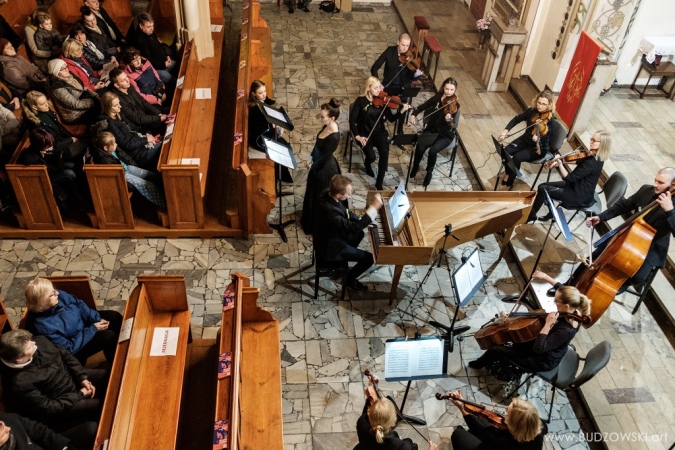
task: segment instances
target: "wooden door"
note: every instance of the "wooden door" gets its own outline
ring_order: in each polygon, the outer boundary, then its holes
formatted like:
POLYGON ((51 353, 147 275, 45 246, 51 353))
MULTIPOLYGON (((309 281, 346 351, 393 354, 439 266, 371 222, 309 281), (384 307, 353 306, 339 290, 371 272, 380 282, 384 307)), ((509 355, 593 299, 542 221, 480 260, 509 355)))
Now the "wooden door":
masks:
POLYGON ((487 0, 473 0, 471 1, 470 10, 471 12, 476 19, 480 19, 483 18, 485 11, 487 0))

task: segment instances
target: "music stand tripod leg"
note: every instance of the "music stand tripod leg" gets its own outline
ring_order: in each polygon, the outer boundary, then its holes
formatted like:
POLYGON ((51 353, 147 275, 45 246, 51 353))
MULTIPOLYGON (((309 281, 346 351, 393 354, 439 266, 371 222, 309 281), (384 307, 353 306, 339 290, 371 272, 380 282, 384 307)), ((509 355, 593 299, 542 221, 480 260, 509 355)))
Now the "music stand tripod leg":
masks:
MULTIPOLYGON (((404 414, 403 411, 412 382, 412 380, 408 380, 406 388, 399 412, 403 418, 397 415, 397 421, 396 425, 407 420, 409 423, 423 426, 427 425, 426 421, 422 419, 404 414)), ((395 407, 397 407, 394 402, 395 407)))
POLYGON ((409 180, 415 153, 417 149, 417 147, 418 141, 415 141, 415 145, 413 146, 409 161, 409 165, 408 167, 405 185, 404 189, 407 191, 408 189, 408 184, 409 180))
MULTIPOLYGON (((279 203, 279 224, 267 223, 272 229, 276 230, 284 243, 288 242, 287 236, 284 229, 296 221, 294 219, 283 222, 283 214, 282 195, 277 195, 279 203)), ((281 165, 277 163, 278 169, 278 192, 281 192, 282 185, 281 176, 281 165)))

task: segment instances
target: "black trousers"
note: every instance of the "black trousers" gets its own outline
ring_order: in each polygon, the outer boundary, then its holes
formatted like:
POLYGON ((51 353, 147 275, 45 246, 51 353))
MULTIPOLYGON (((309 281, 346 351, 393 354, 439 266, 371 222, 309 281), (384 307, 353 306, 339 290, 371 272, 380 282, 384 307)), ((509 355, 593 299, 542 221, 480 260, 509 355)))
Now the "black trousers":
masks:
POLYGON ((96 434, 98 427, 98 422, 90 421, 59 433, 72 441, 67 448, 84 449, 90 449, 94 448, 96 434))
POLYGON ((356 280, 361 275, 367 271, 373 264, 373 257, 372 253, 357 248, 364 236, 364 232, 362 231, 348 239, 348 244, 334 257, 334 261, 357 262, 349 271, 346 277, 346 282, 350 283, 356 280))
POLYGON ((97 331, 93 338, 74 355, 83 366, 86 364, 87 359, 102 350, 108 363, 112 366, 118 342, 119 334, 123 319, 122 315, 116 311, 108 310, 103 310, 98 312, 102 319, 109 321, 109 327, 105 330, 97 331))
MULTIPOLYGON (((98 422, 100 418, 105 398, 110 372, 105 369, 85 369, 88 379, 94 386, 96 390, 94 398, 89 398, 80 400, 71 407, 49 421, 45 424, 52 427, 58 432, 71 429, 80 425, 93 421, 98 422)), ((76 387, 79 390, 81 386, 76 387)))
MULTIPOLYGON (((535 144, 532 140, 532 136, 528 132, 518 138, 506 147, 505 151, 513 158, 515 167, 519 170, 522 162, 528 162, 533 161, 541 157, 541 155, 537 155, 535 144)), ((507 165, 504 169, 509 177, 508 186, 512 186, 517 174, 511 172, 507 165)))
POLYGON ((542 183, 538 186, 537 194, 527 221, 536 219, 538 211, 545 204, 545 193, 547 192, 552 200, 562 200, 563 190, 566 183, 562 181, 542 183))
POLYGON ((427 164, 427 172, 432 172, 437 161, 437 156, 439 152, 447 148, 452 142, 453 139, 439 135, 430 147, 428 146, 418 146, 415 152, 413 168, 418 168, 421 161, 426 150, 430 148, 427 164))
POLYGON ((469 431, 459 425, 451 435, 452 450, 476 450, 482 445, 482 441, 477 437, 469 431))
POLYGON ((380 132, 374 131, 363 150, 365 155, 365 165, 370 165, 375 161, 376 157, 374 147, 376 147, 379 156, 378 167, 378 171, 375 184, 375 189, 382 189, 383 180, 388 167, 389 145, 389 140, 386 132, 380 132))

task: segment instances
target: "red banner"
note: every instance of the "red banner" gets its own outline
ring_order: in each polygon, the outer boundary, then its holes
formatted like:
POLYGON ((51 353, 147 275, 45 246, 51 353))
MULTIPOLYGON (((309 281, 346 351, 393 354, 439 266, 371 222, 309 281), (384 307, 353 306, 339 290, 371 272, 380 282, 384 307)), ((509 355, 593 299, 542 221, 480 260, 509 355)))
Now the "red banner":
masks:
POLYGON ((565 124, 570 127, 575 117, 576 113, 593 71, 598 56, 602 49, 602 46, 598 44, 583 30, 564 83, 557 101, 556 106, 557 113, 565 124))

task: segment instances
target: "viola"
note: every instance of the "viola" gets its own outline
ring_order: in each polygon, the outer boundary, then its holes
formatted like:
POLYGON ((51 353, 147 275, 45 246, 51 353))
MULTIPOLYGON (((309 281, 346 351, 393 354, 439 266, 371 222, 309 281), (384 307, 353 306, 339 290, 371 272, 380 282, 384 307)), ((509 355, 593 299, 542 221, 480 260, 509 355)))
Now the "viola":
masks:
MULTIPOLYGON (((531 312, 517 313, 513 313, 496 317, 482 327, 474 336, 481 349, 486 350, 494 346, 500 345, 510 342, 516 343, 529 342, 537 337, 544 326, 548 313, 543 310, 536 310, 531 312)), ((583 316, 573 313, 558 312, 560 316, 572 318, 586 326, 592 322, 590 316, 583 316)))
POLYGON ((450 97, 444 97, 441 102, 444 107, 444 114, 451 114, 454 116, 457 112, 460 106, 457 95, 454 94, 450 97))
POLYGON ((396 96, 389 96, 383 89, 378 96, 374 97, 372 101, 373 105, 377 107, 386 106, 393 109, 397 109, 401 106, 406 104, 401 101, 400 97, 396 96))
POLYGON ((584 151, 576 150, 568 154, 563 157, 564 161, 568 163, 576 163, 576 162, 596 155, 599 149, 592 149, 588 151, 584 151))
POLYGON ((532 124, 536 124, 533 128, 531 134, 537 137, 536 142, 536 154, 539 155, 541 154, 540 142, 541 136, 547 135, 549 130, 548 127, 548 123, 552 117, 551 112, 547 112, 543 113, 538 112, 532 116, 531 120, 532 124))
POLYGON ((421 58, 417 49, 415 45, 412 43, 408 50, 404 53, 399 54, 399 62, 406 65, 408 69, 412 70, 416 70, 420 69, 421 65, 421 58))
POLYGON ((464 409, 471 414, 480 417, 484 419, 493 426, 499 429, 505 430, 508 429, 505 420, 505 416, 494 411, 489 410, 485 405, 478 404, 458 397, 451 393, 444 395, 436 392, 435 396, 437 400, 455 400, 464 403, 464 409))

